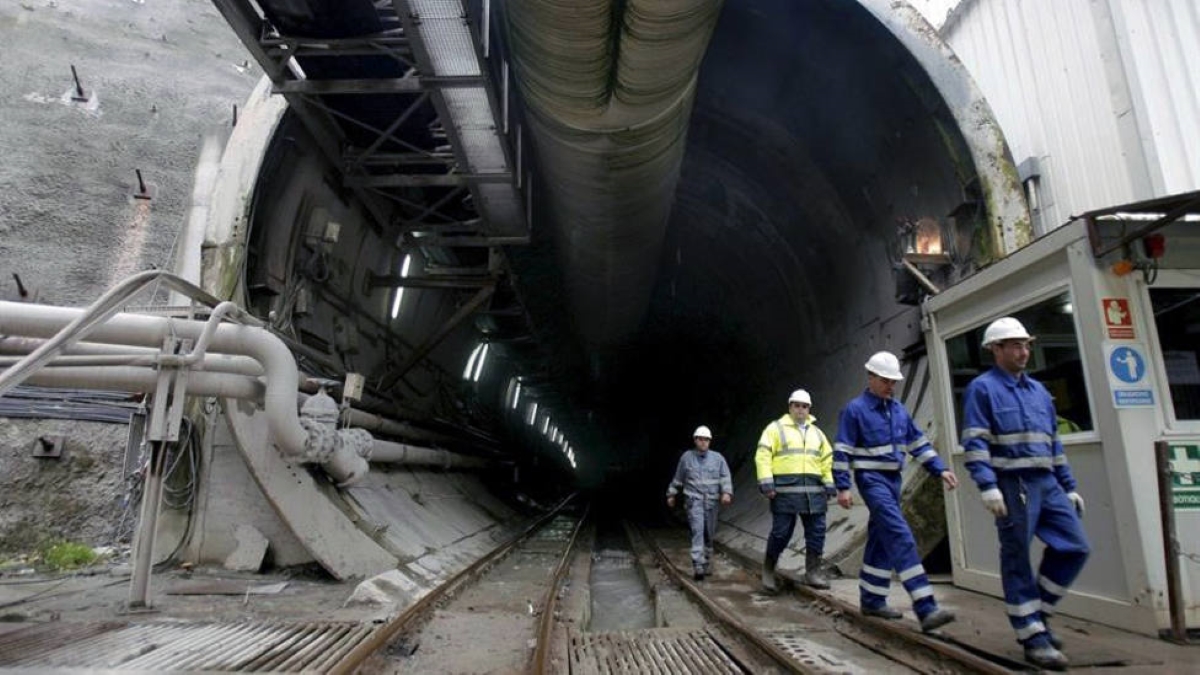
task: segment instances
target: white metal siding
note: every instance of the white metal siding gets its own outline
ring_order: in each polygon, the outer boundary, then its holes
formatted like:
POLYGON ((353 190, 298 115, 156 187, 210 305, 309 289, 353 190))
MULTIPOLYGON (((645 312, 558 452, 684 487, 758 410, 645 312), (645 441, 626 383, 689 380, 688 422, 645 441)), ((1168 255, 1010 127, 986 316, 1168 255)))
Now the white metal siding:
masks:
POLYGON ((1042 223, 1051 227, 1066 223, 1072 214, 1146 198, 1196 189, 1200 186, 1200 14, 1194 0, 966 0, 947 25, 944 36, 983 91, 1008 140, 1016 162, 1035 156, 1040 160, 1042 223), (1104 34, 1104 17, 1111 11, 1112 34, 1104 34), (1121 131, 1131 129, 1123 145, 1121 131))
POLYGON ((1200 189, 1200 5, 1194 0, 1110 0, 1117 29, 1128 39, 1127 72, 1144 129, 1148 156, 1156 159, 1158 176, 1152 176, 1156 196, 1200 189))

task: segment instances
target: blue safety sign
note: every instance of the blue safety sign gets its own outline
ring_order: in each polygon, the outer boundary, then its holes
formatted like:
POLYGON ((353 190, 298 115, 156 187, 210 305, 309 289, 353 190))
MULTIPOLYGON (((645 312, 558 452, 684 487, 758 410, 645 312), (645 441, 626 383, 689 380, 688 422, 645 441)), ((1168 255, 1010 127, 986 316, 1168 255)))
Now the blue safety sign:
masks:
POLYGON ((1156 398, 1154 380, 1150 369, 1152 365, 1144 344, 1137 342, 1132 343, 1106 342, 1104 346, 1106 355, 1108 376, 1113 398, 1113 403, 1116 408, 1145 408, 1154 407, 1156 398))
POLYGON ((1145 379, 1146 373, 1146 360, 1138 350, 1124 346, 1114 349, 1111 353, 1109 361, 1110 370, 1115 377, 1122 382, 1129 384, 1135 384, 1145 379))

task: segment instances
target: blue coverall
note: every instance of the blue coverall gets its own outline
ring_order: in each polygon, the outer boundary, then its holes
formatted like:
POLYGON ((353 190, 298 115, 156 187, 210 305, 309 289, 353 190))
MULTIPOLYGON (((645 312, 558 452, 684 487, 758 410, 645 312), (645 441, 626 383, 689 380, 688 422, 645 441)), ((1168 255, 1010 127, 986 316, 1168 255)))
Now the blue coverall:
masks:
POLYGON ((733 494, 731 476, 726 460, 720 453, 710 449, 703 452, 692 449, 684 452, 677 465, 675 475, 667 491, 667 497, 673 497, 682 491, 686 498, 686 510, 691 536, 691 557, 695 571, 707 573, 711 559, 717 519, 718 504, 722 493, 733 494))
POLYGON ((847 404, 841 415, 834 447, 833 471, 836 488, 840 491, 850 489, 852 470, 855 482, 869 510, 868 535, 860 578, 860 605, 865 609, 880 609, 886 605, 891 575, 894 569, 912 599, 914 611, 920 620, 939 609, 919 556, 915 540, 900 507, 901 473, 907 452, 933 475, 939 477, 946 468, 925 436, 915 425, 903 405, 892 399, 884 399, 867 390, 847 404))
POLYGON ((1007 516, 995 519, 1000 543, 1002 582, 1009 619, 1019 641, 1031 648, 1050 644, 1045 620, 1080 572, 1090 552, 1080 519, 1067 495, 1077 486, 1057 436, 1057 417, 1051 397, 1043 385, 1022 372, 1018 378, 996 366, 974 379, 965 391, 962 444, 966 466, 981 491, 999 488, 1007 508, 1007 516), (1047 545, 1035 580, 1030 561, 1030 543, 1035 535, 1047 545))

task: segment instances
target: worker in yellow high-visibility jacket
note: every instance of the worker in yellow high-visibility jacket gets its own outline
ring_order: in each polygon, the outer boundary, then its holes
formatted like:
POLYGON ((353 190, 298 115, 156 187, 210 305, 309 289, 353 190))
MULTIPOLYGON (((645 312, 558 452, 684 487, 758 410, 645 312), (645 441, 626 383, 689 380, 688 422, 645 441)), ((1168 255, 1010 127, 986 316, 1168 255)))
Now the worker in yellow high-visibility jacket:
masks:
POLYGON ((794 532, 796 517, 800 518, 804 528, 806 560, 804 583, 817 589, 828 589, 830 584, 822 572, 826 527, 825 519, 827 495, 833 492, 832 462, 833 454, 832 448, 824 433, 815 425, 816 418, 810 414, 812 399, 806 390, 800 389, 793 392, 788 400, 788 413, 767 425, 760 438, 755 458, 759 489, 770 501, 772 528, 767 541, 762 576, 762 590, 770 595, 777 592, 775 569, 781 553, 788 545, 794 532))

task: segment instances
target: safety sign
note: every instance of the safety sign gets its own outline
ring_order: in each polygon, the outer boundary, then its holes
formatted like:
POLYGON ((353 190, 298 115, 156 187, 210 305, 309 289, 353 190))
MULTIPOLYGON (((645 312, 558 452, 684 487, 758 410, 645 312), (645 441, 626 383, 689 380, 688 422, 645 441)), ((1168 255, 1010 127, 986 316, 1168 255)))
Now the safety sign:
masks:
POLYGON ((1135 336, 1128 299, 1107 297, 1102 299, 1102 314, 1105 325, 1107 337, 1111 339, 1134 339, 1135 336))
POLYGON ((1153 387, 1149 373, 1149 365, 1144 346, 1140 343, 1106 343, 1107 369, 1116 407, 1152 407, 1155 403, 1153 387))
POLYGON ((1176 509, 1200 510, 1200 444, 1170 444, 1168 454, 1171 476, 1173 504, 1176 509))

